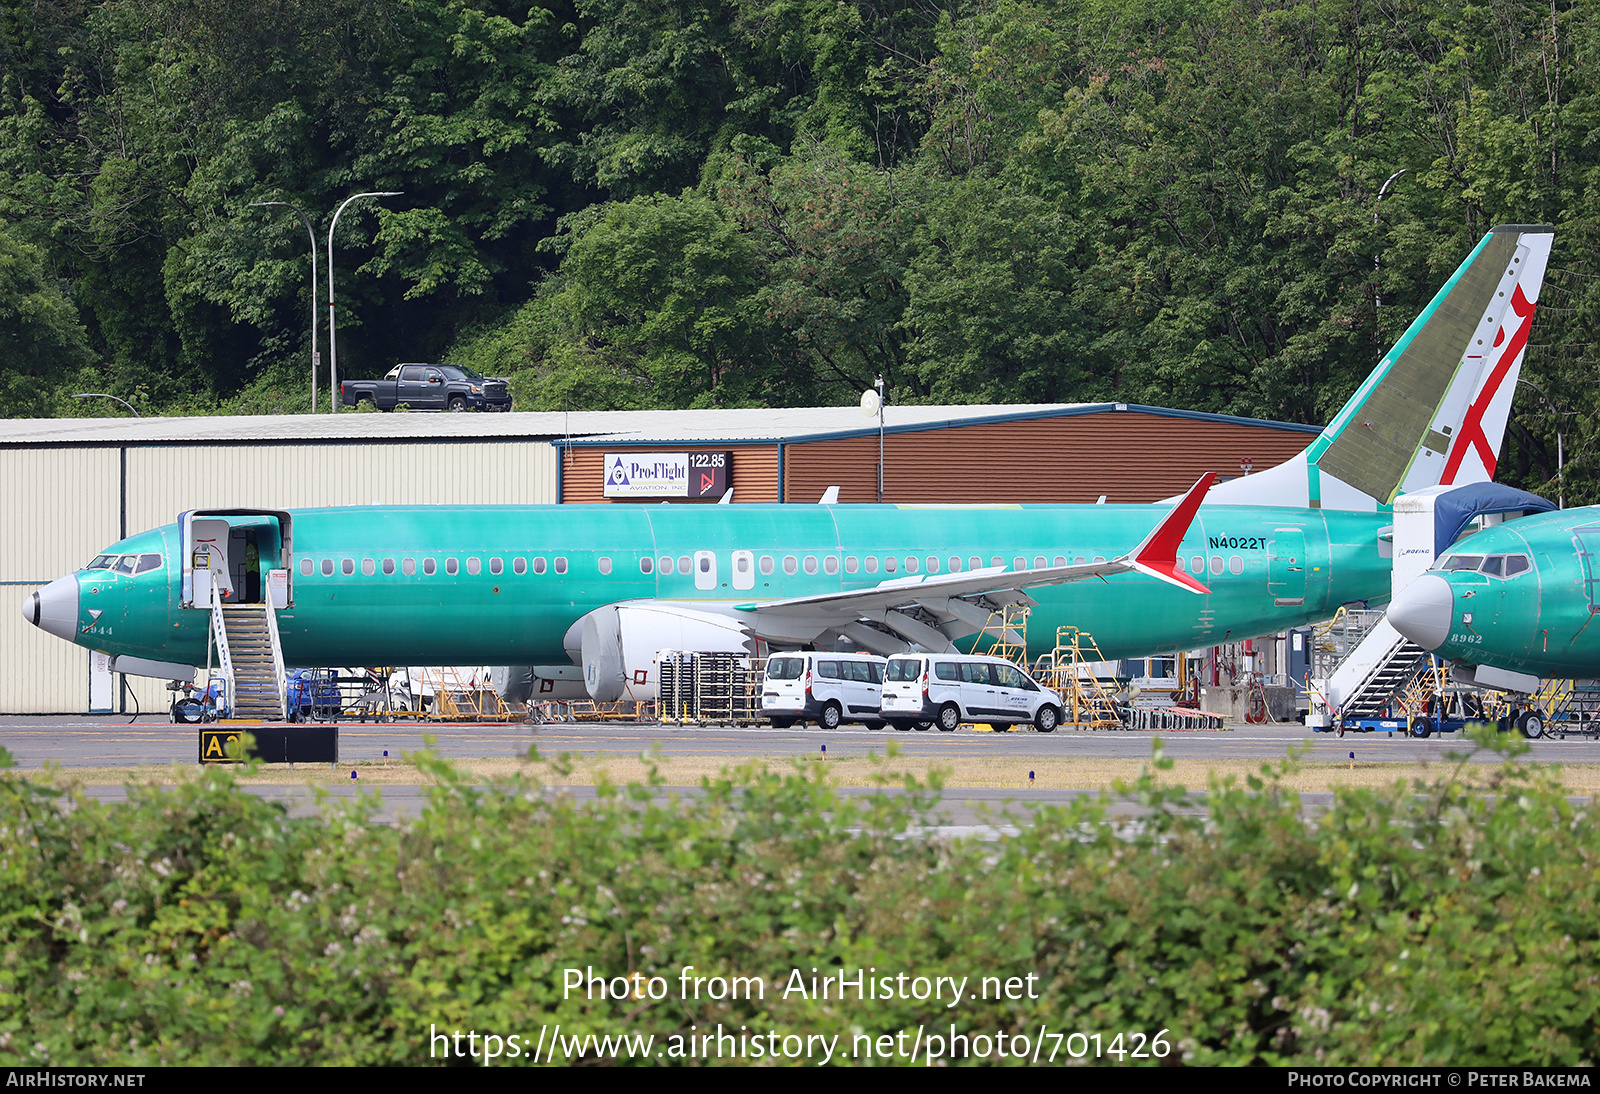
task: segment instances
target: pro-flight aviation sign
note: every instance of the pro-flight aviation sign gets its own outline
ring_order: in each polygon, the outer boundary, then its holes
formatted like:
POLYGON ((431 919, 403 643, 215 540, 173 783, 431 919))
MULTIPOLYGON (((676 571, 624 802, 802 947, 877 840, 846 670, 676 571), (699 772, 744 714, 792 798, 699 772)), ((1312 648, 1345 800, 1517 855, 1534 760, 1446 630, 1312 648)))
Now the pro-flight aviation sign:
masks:
POLYGON ((606 453, 604 496, 610 498, 665 497, 696 498, 721 497, 728 490, 728 470, 731 460, 731 452, 662 453, 656 452, 606 453))

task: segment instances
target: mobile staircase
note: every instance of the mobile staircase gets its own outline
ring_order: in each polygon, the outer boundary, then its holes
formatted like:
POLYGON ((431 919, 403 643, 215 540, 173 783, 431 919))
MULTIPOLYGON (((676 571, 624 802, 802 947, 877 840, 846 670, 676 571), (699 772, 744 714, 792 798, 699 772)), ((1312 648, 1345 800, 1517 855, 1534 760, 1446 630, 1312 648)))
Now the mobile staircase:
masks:
POLYGON ((1313 684, 1311 715, 1307 723, 1316 730, 1406 731, 1405 712, 1397 708, 1404 705, 1404 698, 1418 676, 1433 665, 1428 653, 1399 634, 1385 619, 1377 619, 1327 676, 1313 684))
POLYGON ((224 708, 231 720, 254 721, 287 721, 287 700, 284 665, 275 614, 270 603, 224 604, 217 586, 213 586, 211 609, 211 639, 216 651, 224 689, 224 708))

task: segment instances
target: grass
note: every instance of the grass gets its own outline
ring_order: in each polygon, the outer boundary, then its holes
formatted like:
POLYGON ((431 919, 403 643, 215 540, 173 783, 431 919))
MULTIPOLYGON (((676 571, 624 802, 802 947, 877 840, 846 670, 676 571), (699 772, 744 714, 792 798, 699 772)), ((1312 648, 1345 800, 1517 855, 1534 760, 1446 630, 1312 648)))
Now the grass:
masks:
MULTIPOLYGON (((869 788, 887 779, 892 786, 908 773, 924 781, 934 772, 941 773, 945 786, 955 788, 1027 790, 1032 770, 1034 790, 1109 790, 1115 782, 1135 780, 1149 763, 1149 758, 1014 758, 963 757, 921 760, 900 755, 886 761, 857 756, 799 761, 808 765, 822 765, 832 786, 869 788)), ((482 782, 507 779, 519 771, 547 785, 590 786, 605 781, 619 784, 648 781, 653 764, 661 781, 672 786, 697 785, 703 777, 716 777, 735 765, 724 755, 657 757, 653 760, 634 754, 600 754, 573 758, 565 762, 492 759, 455 761, 456 766, 482 782)), ((238 772, 238 781, 245 785, 418 785, 433 781, 413 764, 397 761, 330 764, 261 765, 252 773, 238 772)), ((1341 787, 1368 787, 1439 778, 1455 765, 1448 763, 1305 763, 1282 778, 1283 787, 1302 792, 1325 792, 1341 787)), ((12 769, 6 776, 47 780, 57 785, 171 784, 192 779, 201 769, 196 765, 174 766, 12 769)), ((1162 782, 1203 789, 1212 775, 1242 781, 1260 772, 1261 759, 1174 759, 1171 769, 1162 773, 1162 782)), ((1548 765, 1569 795, 1600 795, 1600 764, 1548 765)), ((761 762, 787 770, 793 759, 773 757, 761 762)))

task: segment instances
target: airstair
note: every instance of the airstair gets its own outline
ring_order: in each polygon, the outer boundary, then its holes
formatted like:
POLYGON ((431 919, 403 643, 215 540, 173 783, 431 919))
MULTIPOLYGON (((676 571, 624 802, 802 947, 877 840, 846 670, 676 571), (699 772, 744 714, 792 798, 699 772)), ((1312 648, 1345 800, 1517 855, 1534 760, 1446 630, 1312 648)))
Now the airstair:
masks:
POLYGON ((282 721, 287 719, 287 702, 284 667, 274 611, 269 603, 223 604, 218 588, 213 585, 211 638, 215 646, 225 690, 225 706, 231 718, 254 721, 282 721))
POLYGON ((1034 674, 1062 695, 1065 708, 1061 721, 1063 726, 1094 730, 1127 728, 1115 698, 1120 686, 1114 676, 1104 672, 1108 663, 1091 635, 1071 626, 1058 627, 1055 646, 1050 654, 1042 656, 1034 674))
POLYGON ((1333 728, 1335 724, 1350 725, 1361 720, 1400 716, 1394 706, 1402 701, 1416 677, 1431 666, 1432 660, 1426 652, 1402 636, 1384 619, 1379 619, 1348 651, 1331 674, 1313 682, 1311 716, 1307 723, 1315 728, 1333 728))

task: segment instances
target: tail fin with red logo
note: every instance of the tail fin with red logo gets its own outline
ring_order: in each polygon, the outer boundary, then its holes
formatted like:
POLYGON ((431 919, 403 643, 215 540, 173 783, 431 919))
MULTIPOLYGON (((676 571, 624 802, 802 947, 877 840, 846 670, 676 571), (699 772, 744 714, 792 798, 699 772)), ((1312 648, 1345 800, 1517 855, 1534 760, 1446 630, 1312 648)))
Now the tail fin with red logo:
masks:
POLYGON ((1281 466, 1212 488, 1208 503, 1263 504, 1370 510, 1406 492, 1436 485, 1458 485, 1492 480, 1555 231, 1550 226, 1497 226, 1488 233, 1306 452, 1281 466))

